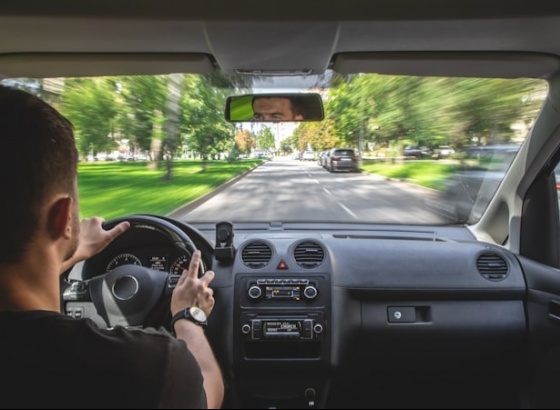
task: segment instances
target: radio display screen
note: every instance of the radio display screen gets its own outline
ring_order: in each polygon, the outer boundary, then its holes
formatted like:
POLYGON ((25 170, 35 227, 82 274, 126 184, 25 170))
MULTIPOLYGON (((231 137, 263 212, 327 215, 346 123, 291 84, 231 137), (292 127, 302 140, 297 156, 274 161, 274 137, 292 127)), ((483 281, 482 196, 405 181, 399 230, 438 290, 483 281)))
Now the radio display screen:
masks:
POLYGON ((300 333, 300 321, 267 321, 263 324, 265 324, 265 333, 269 334, 272 333, 300 333))
POLYGON ((266 294, 266 299, 288 299, 299 300, 301 296, 300 288, 297 286, 267 286, 265 296, 266 294))

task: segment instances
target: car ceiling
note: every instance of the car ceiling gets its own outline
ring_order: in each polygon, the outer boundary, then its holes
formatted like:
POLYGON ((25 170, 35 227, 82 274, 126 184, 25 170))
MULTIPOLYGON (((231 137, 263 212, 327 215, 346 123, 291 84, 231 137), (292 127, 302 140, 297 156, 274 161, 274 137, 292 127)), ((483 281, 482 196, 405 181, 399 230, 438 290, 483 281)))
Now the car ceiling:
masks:
MULTIPOLYGON (((336 59, 349 53, 371 53, 359 59, 361 65, 355 66, 356 60, 346 58, 343 71, 384 71, 362 62, 393 58, 385 52, 490 52, 540 53, 560 57, 560 1, 536 1, 528 2, 505 0, 457 2, 433 0, 386 0, 366 1, 346 0, 335 5, 325 3, 287 0, 275 3, 243 0, 197 2, 173 0, 148 1, 140 0, 49 0, 4 0, 0 6, 0 76, 61 76, 74 75, 147 74, 174 72, 207 72, 217 67, 230 74, 238 70, 281 73, 300 72, 323 73, 329 68, 337 68, 336 59)), ((527 75, 545 77, 557 67, 548 61, 536 71, 533 65, 527 75)), ((417 59, 411 54, 400 60, 407 64, 417 59)), ((392 65, 388 70, 398 73, 400 65, 392 65)), ((518 72, 508 73, 505 67, 505 76, 517 76, 518 72)), ((437 63, 427 67, 437 68, 437 63)))

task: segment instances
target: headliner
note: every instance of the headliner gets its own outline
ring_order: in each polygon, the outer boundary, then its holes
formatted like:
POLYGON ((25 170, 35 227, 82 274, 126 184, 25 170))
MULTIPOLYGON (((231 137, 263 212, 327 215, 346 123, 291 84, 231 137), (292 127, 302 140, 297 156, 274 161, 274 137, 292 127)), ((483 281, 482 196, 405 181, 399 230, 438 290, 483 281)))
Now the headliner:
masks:
MULTIPOLYGON (((537 60, 560 56, 560 2, 496 0, 488 1, 394 0, 345 0, 334 6, 323 3, 287 0, 274 4, 248 0, 195 2, 180 0, 149 1, 145 0, 4 0, 0 8, 0 76, 37 76, 102 75, 183 72, 205 72, 217 67, 230 74, 240 70, 278 71, 284 73, 294 70, 322 74, 329 68, 336 67, 335 57, 351 53, 368 53, 374 61, 393 52, 495 52, 523 53, 522 62, 533 53, 543 54, 537 60), (88 53, 88 65, 76 63, 88 53)), ((527 76, 546 77, 552 68, 548 62, 539 70, 533 65, 527 76)), ((361 70, 376 71, 376 66, 364 66, 364 58, 360 58, 361 70)), ((493 75, 502 68, 487 64, 489 72, 493 75)), ((346 58, 345 71, 352 72, 351 60, 346 58)), ((408 58, 401 64, 414 65, 416 58, 408 58)), ((391 70, 398 75, 400 68, 393 63, 391 70)), ((440 59, 436 58, 432 67, 436 68, 440 59)), ((512 76, 505 67, 504 76, 512 76)))

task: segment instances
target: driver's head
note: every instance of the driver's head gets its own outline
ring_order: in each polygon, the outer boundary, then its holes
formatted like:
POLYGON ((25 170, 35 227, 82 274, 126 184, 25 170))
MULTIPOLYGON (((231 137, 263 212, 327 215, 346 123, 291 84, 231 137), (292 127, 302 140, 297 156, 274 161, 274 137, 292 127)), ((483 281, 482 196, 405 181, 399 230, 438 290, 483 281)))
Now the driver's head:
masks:
POLYGON ((262 121, 302 121, 304 118, 299 105, 294 98, 286 97, 259 97, 257 96, 253 98, 252 106, 254 114, 253 116, 253 120, 262 121))
POLYGON ((40 99, 25 92, 0 86, 0 185, 0 264, 12 264, 18 262, 28 247, 43 238, 49 239, 64 238, 60 241, 61 251, 68 257, 72 255, 76 249, 79 229, 77 195, 77 170, 78 156, 72 126, 58 111, 40 99))

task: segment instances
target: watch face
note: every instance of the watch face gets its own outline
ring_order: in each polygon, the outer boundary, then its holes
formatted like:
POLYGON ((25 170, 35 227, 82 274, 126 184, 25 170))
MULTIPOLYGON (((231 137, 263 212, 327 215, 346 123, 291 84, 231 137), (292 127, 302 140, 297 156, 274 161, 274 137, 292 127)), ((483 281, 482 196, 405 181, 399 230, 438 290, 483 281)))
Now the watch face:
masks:
POLYGON ((189 311, 192 317, 198 321, 201 322, 205 322, 207 319, 207 317, 204 311, 201 309, 197 307, 191 307, 189 311))

